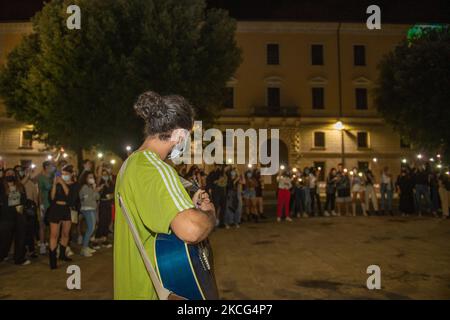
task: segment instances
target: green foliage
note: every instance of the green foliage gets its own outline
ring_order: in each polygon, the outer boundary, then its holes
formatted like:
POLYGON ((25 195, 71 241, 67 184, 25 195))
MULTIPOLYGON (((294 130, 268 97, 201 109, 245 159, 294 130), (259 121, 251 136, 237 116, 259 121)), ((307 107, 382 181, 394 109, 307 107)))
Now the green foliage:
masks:
POLYGON ((380 113, 400 134, 420 148, 431 151, 438 151, 445 154, 448 160, 450 156, 450 32, 448 27, 442 30, 431 30, 420 37, 411 42, 404 41, 382 59, 379 66, 380 74, 375 92, 375 102, 380 113))
POLYGON ((235 35, 236 22, 223 11, 215 9, 206 10, 205 0, 52 0, 33 19, 34 34, 24 38, 21 44, 10 53, 7 63, 0 73, 0 93, 6 104, 8 114, 21 121, 33 124, 40 139, 50 144, 77 150, 98 147, 121 154, 126 143, 137 146, 142 138, 143 124, 134 114, 132 107, 138 95, 147 90, 153 90, 162 94, 179 94, 188 98, 195 107, 199 118, 207 122, 213 120, 222 102, 224 87, 241 62, 241 50, 236 46, 235 35), (69 30, 66 26, 66 7, 76 3, 81 9, 81 30, 69 30))

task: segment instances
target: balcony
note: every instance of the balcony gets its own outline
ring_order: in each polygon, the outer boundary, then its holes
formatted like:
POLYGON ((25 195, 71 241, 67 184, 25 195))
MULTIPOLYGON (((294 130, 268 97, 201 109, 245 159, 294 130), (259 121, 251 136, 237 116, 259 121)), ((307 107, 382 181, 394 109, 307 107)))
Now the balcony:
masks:
POLYGON ((295 106, 283 106, 279 107, 259 106, 255 106, 257 107, 253 107, 253 116, 266 117, 298 117, 300 116, 299 111, 299 107, 295 106))

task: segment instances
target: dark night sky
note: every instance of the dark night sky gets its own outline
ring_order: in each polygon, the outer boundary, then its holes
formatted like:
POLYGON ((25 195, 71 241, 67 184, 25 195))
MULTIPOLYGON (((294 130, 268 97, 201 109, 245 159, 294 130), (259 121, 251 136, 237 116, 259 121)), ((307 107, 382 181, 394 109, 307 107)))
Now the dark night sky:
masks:
MULTIPOLYGON (((381 6, 382 22, 403 23, 432 22, 450 22, 450 0, 393 0, 387 1, 369 0, 272 0, 206 0, 211 7, 219 7, 228 9, 231 15, 239 20, 290 20, 313 21, 343 21, 352 22, 365 21, 367 17, 365 11, 368 5, 375 4, 381 6)), ((42 7, 44 0, 0 0, 0 21, 23 21, 27 20, 42 7)))

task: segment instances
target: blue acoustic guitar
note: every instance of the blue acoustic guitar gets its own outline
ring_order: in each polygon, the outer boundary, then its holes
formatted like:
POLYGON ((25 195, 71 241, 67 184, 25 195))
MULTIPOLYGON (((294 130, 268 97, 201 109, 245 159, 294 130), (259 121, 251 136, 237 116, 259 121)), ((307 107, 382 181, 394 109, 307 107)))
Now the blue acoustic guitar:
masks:
MULTIPOLYGON (((165 288, 180 296, 190 300, 215 300, 219 299, 218 292, 213 269, 213 255, 208 239, 194 245, 188 244, 179 239, 174 233, 169 234, 158 234, 156 238, 154 251, 157 270, 160 279, 165 288)), ((180 177, 184 186, 192 192, 196 192, 199 188, 195 183, 192 183, 180 177)))

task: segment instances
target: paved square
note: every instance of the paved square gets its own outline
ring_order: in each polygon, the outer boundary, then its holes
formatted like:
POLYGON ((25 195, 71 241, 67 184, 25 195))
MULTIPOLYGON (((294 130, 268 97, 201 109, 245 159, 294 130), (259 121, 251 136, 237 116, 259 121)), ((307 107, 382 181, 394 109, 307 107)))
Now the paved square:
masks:
MULTIPOLYGON (((240 229, 218 230, 211 237, 214 252, 217 281, 222 299, 450 299, 450 220, 410 217, 341 217, 337 218, 320 218, 296 219, 291 223, 286 222, 276 223, 273 218, 258 224, 244 224, 240 229), (380 266, 382 290, 370 290, 366 289, 367 267, 374 264, 380 266)), ((112 249, 102 249, 93 258, 85 258, 75 254, 73 263, 81 267, 81 290, 69 291, 66 287, 66 264, 61 264, 59 269, 52 271, 48 269, 47 257, 40 257, 29 266, 16 266, 8 262, 0 264, 0 299, 111 299, 113 295, 112 288, 112 249)))

